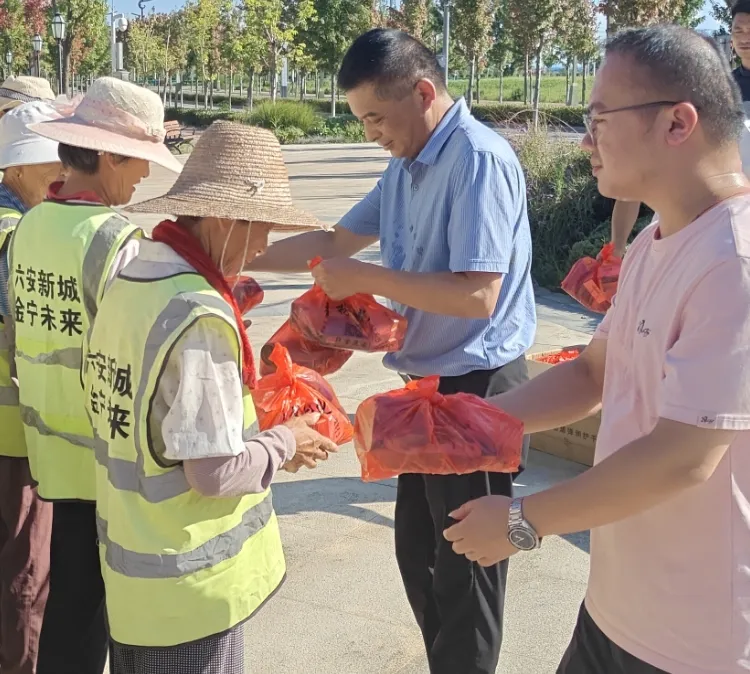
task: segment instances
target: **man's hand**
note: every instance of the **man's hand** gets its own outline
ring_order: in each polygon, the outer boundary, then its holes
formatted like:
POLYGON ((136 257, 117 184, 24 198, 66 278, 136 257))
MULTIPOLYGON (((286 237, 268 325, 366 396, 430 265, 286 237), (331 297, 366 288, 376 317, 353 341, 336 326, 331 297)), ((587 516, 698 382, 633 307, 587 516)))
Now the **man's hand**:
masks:
POLYGON ((358 293, 372 293, 367 282, 370 277, 370 272, 373 265, 349 258, 338 257, 325 260, 321 262, 312 269, 312 274, 316 282, 332 300, 344 299, 358 293))
POLYGON ((327 461, 329 452, 337 452, 338 448, 336 444, 316 431, 312 427, 319 419, 320 415, 316 412, 299 417, 295 417, 283 424, 293 432, 296 444, 296 449, 294 457, 281 467, 286 471, 296 473, 302 465, 311 469, 317 467, 317 461, 327 461))
POLYGON ((518 551, 508 540, 508 524, 511 499, 504 496, 487 496, 467 503, 449 515, 459 522, 444 531, 445 538, 452 543, 454 552, 461 554, 485 567, 491 566, 510 557, 518 551))

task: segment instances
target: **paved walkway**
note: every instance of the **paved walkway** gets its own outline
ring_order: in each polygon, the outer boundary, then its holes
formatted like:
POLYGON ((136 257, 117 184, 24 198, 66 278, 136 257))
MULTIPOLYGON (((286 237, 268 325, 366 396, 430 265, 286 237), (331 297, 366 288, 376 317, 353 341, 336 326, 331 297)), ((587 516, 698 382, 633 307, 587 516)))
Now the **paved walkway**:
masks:
MULTIPOLYGON (((406 601, 393 554, 394 480, 365 485, 359 478, 359 468, 353 448, 348 445, 321 468, 292 475, 282 474, 274 487, 274 500, 280 517, 288 564, 288 580, 275 598, 247 626, 247 648, 253 674, 428 674, 421 638, 406 601)), ((504 674, 552 674, 567 643, 584 590, 588 571, 588 535, 546 539, 542 551, 514 557, 511 562, 503 653, 498 671, 504 674)), ((388 160, 376 146, 324 146, 285 147, 293 194, 298 204, 331 224, 374 185, 388 160)), ((541 291, 538 298, 539 327, 535 349, 543 350, 588 340, 597 318, 579 313, 577 306, 558 295, 541 291)), ((382 367, 378 355, 357 354, 330 379, 347 411, 353 415, 359 402, 370 395, 401 386, 400 378, 382 367)), ((264 304, 252 313, 251 339, 257 350, 288 315, 290 301, 310 286, 308 275, 260 274, 257 278, 266 291, 264 304)), ((517 484, 520 493, 534 491, 579 473, 584 467, 533 451, 529 468, 517 484)), ((164 193, 173 179, 158 169, 138 190, 137 200, 164 193)), ((379 252, 374 247, 362 252, 363 259, 376 260, 379 252)), ((148 227, 159 219, 139 216, 132 219, 148 227)))

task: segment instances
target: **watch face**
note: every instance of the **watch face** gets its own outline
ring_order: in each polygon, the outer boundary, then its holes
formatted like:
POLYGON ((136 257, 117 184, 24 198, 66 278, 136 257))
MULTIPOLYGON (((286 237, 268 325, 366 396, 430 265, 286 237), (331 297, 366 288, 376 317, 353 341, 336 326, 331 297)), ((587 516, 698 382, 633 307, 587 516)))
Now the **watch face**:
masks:
POLYGON ((517 548, 524 551, 534 550, 537 546, 537 540, 534 535, 524 528, 514 528, 509 531, 508 537, 511 543, 517 548))

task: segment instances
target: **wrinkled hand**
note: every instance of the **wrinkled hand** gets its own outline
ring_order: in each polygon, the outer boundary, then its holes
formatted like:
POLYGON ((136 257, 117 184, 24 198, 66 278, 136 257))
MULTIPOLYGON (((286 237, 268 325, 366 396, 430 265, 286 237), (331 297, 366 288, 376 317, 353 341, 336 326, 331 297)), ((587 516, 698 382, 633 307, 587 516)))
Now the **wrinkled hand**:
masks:
POLYGON ((461 554, 485 567, 494 565, 519 551, 508 541, 508 522, 511 499, 504 496, 487 496, 467 503, 449 515, 459 522, 444 531, 444 537, 451 542, 454 552, 461 554))
POLYGON ((337 452, 338 448, 334 442, 323 436, 311 427, 319 420, 320 415, 316 412, 302 416, 292 418, 283 425, 290 429, 294 435, 296 444, 295 456, 282 466, 282 469, 288 472, 295 473, 303 466, 312 469, 317 467, 317 461, 327 461, 329 452, 337 452))
POLYGON ((368 292, 363 286, 363 280, 367 277, 367 273, 372 265, 354 259, 341 257, 322 261, 311 270, 315 281, 331 299, 340 300, 361 292, 368 292))

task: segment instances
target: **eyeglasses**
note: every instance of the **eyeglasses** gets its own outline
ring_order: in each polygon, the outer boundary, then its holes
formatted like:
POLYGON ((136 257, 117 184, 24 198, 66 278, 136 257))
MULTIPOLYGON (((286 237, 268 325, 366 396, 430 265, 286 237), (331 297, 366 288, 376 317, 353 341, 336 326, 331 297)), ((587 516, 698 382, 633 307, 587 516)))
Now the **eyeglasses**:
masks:
POLYGON ((653 107, 667 107, 677 105, 681 102, 677 101, 656 101, 652 102, 634 105, 608 110, 600 111, 593 113, 589 110, 584 113, 584 123, 586 130, 593 140, 596 138, 596 130, 597 124, 593 117, 603 116, 625 111, 630 111, 650 108, 653 107))

